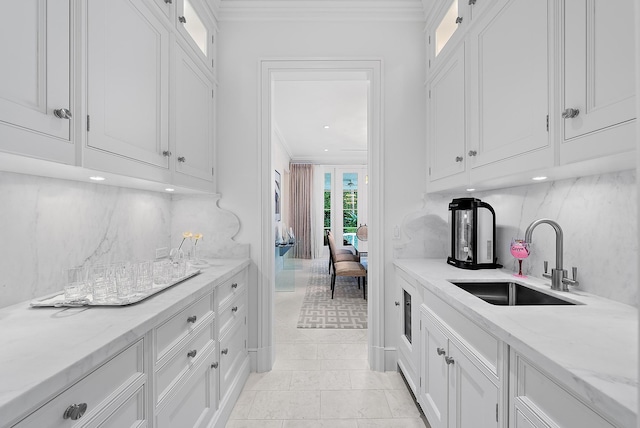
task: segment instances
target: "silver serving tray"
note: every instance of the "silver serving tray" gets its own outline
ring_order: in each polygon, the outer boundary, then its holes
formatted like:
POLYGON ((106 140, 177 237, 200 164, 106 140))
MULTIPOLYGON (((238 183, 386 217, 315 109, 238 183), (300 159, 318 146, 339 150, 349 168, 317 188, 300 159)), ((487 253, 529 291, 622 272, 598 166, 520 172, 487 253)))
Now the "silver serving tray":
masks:
POLYGON ((146 299, 177 284, 201 273, 200 269, 188 272, 185 276, 176 279, 169 283, 160 285, 154 283, 150 291, 142 293, 136 293, 124 299, 116 299, 109 302, 93 302, 91 293, 86 297, 88 298, 75 301, 66 301, 64 297, 64 291, 59 291, 30 302, 30 307, 74 307, 97 306, 119 307, 131 305, 137 303, 146 299))

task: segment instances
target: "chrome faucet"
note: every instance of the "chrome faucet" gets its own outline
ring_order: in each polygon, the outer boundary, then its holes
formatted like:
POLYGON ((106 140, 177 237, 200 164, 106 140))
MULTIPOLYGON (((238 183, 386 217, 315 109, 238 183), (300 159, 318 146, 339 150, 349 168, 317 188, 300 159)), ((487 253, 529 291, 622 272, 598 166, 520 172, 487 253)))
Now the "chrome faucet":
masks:
POLYGON ((547 262, 545 262, 545 271, 542 276, 551 279, 551 290, 569 291, 568 284, 576 286, 580 284, 577 280, 577 267, 572 268, 573 279, 569 279, 567 276, 567 271, 563 267, 563 231, 558 223, 549 219, 539 219, 532 222, 527 228, 525 232, 525 242, 531 244, 533 230, 539 225, 543 223, 549 224, 554 230, 556 234, 556 267, 551 270, 551 274, 547 274, 547 262))

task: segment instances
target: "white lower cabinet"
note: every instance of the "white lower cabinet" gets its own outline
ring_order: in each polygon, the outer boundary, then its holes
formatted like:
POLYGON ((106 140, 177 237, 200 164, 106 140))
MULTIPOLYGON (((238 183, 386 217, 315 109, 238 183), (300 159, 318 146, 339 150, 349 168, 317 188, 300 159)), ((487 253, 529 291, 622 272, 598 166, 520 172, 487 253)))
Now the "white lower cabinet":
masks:
POLYGON ((500 414, 500 403, 501 378, 459 335, 430 309, 426 305, 422 305, 420 311, 421 317, 423 353, 422 357, 421 382, 419 401, 432 428, 444 428, 448 427, 463 428, 481 427, 486 428, 502 426, 500 414))
POLYGON ((516 428, 614 428, 615 426, 593 410, 586 404, 565 389, 549 375, 512 349, 510 356, 510 426, 516 428))
POLYGON ((133 344, 128 346, 80 380, 61 388, 61 392, 11 426, 0 420, 0 427, 25 428, 112 428, 134 427, 175 428, 221 428, 225 425, 249 374, 247 315, 247 267, 213 290, 196 299, 192 303, 169 314, 133 344), (217 320, 217 313, 225 314, 224 330, 220 330, 217 320))
POLYGON ((174 392, 165 405, 157 411, 155 427, 160 428, 189 427, 206 427, 217 407, 217 371, 215 367, 215 351, 209 351, 203 358, 199 364, 195 366, 191 374, 174 392))

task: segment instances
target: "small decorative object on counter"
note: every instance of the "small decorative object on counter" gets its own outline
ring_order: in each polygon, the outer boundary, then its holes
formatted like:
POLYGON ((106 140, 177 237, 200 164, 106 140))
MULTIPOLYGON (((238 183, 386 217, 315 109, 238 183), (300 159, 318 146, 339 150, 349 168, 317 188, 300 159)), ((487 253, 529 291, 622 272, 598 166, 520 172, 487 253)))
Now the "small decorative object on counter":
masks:
POLYGON ((65 300, 81 302, 86 300, 91 288, 88 275, 88 270, 84 267, 78 267, 69 269, 65 270, 66 278, 66 284, 64 287, 64 292, 65 300))
POLYGON ((171 273, 171 279, 179 278, 184 276, 186 272, 186 261, 184 253, 180 248, 173 248, 170 252, 170 260, 172 268, 171 273))
POLYGON ((528 258, 529 254, 529 243, 519 239, 512 239, 510 247, 510 251, 512 256, 518 260, 519 266, 519 270, 518 274, 514 274, 514 276, 522 278, 527 278, 522 272, 522 263, 523 259, 528 258))
POLYGON ((192 237, 194 241, 192 248, 190 260, 189 261, 192 266, 203 266, 208 264, 198 256, 198 241, 203 240, 203 233, 193 233, 192 237))

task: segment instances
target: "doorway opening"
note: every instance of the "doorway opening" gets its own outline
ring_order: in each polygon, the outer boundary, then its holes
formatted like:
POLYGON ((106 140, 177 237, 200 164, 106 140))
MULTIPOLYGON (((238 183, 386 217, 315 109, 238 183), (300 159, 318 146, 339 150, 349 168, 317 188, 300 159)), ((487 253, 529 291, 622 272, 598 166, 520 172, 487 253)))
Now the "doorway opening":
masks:
MULTIPOLYGON (((380 124, 381 120, 381 62, 377 60, 275 60, 261 62, 261 119, 262 129, 261 142, 262 172, 263 242, 261 263, 263 273, 258 302, 260 323, 257 371, 269 371, 275 362, 277 326, 282 319, 276 308, 278 283, 288 259, 292 273, 285 272, 285 283, 308 279, 308 272, 297 279, 295 270, 306 264, 297 262, 298 257, 286 254, 297 250, 283 250, 286 245, 296 246, 304 242, 317 262, 328 267, 329 255, 325 237, 328 230, 332 230, 340 247, 357 248, 358 254, 365 250, 369 272, 367 300, 363 300, 367 309, 366 356, 370 369, 384 371, 382 291, 378 279, 383 277, 379 236, 382 220, 382 155, 380 124), (361 110, 365 121, 359 126, 319 122, 319 117, 301 118, 300 114, 326 101, 332 91, 327 88, 336 83, 346 88, 351 85, 364 87, 366 98, 361 110), (307 236, 298 223, 284 214, 293 212, 286 193, 292 191, 291 168, 285 167, 287 156, 291 164, 313 164, 315 178, 312 191, 313 231, 307 236), (280 94, 284 93, 287 100, 287 87, 294 88, 298 95, 306 93, 302 86, 316 90, 317 97, 308 97, 306 102, 287 101, 288 112, 282 113, 280 94), (363 225, 371 226, 373 240, 358 241, 356 230, 363 225), (343 133, 342 138, 324 139, 320 137, 331 133, 332 126, 343 133), (360 147, 354 147, 348 139, 359 133, 364 136, 360 147), (274 243, 278 244, 274 256, 274 243), (277 187, 281 195, 275 194, 277 187), (278 258, 283 251, 285 256, 278 258)), ((349 101, 343 101, 334 105, 334 114, 343 119, 348 118, 348 113, 339 114, 341 108, 349 110, 349 101)), ((287 319, 295 318, 299 314, 287 314, 287 319)))

